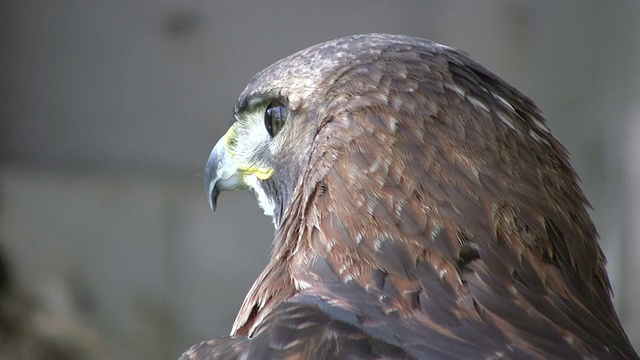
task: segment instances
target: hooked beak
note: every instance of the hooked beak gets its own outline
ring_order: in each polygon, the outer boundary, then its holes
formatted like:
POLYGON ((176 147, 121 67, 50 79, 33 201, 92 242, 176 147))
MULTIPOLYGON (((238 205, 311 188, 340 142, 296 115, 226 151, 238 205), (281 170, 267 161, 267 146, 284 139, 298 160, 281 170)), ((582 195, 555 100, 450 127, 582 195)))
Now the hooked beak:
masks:
POLYGON ((226 145, 229 132, 217 142, 213 149, 207 162, 205 173, 205 189, 209 197, 209 202, 212 209, 215 213, 217 201, 220 191, 236 189, 243 189, 247 187, 242 178, 242 173, 229 153, 226 145))

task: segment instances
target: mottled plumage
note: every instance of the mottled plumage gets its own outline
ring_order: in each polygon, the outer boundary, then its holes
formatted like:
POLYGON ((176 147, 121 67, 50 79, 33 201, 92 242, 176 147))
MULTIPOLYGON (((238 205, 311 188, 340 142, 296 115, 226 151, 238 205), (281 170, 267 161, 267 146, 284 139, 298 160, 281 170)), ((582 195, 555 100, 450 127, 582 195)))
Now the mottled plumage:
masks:
POLYGON ((262 198, 261 205, 273 213, 276 229, 274 247, 269 263, 248 294, 233 325, 231 337, 204 342, 187 351, 181 359, 197 360, 218 358, 357 359, 387 358, 410 359, 637 359, 612 306, 604 256, 597 243, 597 234, 586 210, 588 205, 561 144, 551 135, 539 110, 530 100, 458 50, 417 38, 387 35, 362 35, 343 38, 308 48, 282 60, 256 75, 238 99, 235 124, 214 150, 206 171, 213 204, 219 190, 250 187, 262 198), (272 138, 264 129, 265 109, 282 105, 287 115, 283 129, 272 138))

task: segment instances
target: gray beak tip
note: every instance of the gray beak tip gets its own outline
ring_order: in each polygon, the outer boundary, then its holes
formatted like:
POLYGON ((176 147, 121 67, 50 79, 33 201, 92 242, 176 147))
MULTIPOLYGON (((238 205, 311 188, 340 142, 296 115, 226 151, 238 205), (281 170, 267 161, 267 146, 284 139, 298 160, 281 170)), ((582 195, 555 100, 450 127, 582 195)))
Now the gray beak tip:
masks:
POLYGON ((209 195, 209 203, 212 210, 215 213, 217 206, 217 199, 220 192, 215 186, 215 184, 210 184, 209 195))
POLYGON ((205 190, 208 196, 211 209, 215 212, 216 208, 219 191, 216 187, 217 177, 217 160, 213 151, 210 157, 207 162, 205 173, 205 190))

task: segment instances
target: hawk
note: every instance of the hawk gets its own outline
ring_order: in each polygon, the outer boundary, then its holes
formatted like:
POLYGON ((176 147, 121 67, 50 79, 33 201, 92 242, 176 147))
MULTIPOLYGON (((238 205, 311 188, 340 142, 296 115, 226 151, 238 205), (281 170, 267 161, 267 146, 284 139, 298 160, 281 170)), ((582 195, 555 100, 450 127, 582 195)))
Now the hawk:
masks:
POLYGON ((202 342, 184 353, 180 359, 458 359, 638 359, 612 306, 604 256, 597 242, 597 233, 586 209, 588 205, 562 145, 551 135, 541 113, 531 100, 458 50, 423 39, 405 36, 373 34, 345 37, 308 48, 279 61, 257 74, 242 92, 235 108, 235 122, 214 147, 206 167, 206 186, 213 210, 220 191, 234 189, 252 189, 265 213, 273 217, 275 236, 271 258, 244 300, 229 337, 202 342))

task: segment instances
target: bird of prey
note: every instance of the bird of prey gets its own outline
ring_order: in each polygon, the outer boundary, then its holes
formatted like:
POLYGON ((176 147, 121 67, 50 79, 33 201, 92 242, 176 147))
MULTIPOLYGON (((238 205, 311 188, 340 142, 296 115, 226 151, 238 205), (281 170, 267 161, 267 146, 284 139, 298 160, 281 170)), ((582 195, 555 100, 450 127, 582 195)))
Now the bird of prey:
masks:
POLYGON ((279 61, 257 74, 246 87, 235 106, 235 122, 214 147, 206 167, 206 187, 213 209, 220 191, 232 189, 252 189, 265 213, 273 217, 275 237, 270 261, 249 291, 233 325, 230 337, 203 342, 186 351, 180 359, 629 359, 638 359, 612 306, 604 256, 597 242, 597 233, 586 209, 588 205, 562 145, 551 135, 540 111, 531 100, 458 50, 423 39, 395 35, 371 34, 345 37, 308 48, 279 61))

